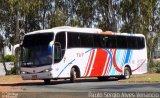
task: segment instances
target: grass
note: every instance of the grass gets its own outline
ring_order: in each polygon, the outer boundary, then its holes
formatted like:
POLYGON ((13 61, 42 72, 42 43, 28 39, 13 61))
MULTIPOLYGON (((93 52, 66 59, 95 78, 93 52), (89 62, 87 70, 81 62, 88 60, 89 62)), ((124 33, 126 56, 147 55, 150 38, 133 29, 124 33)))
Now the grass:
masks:
POLYGON ((144 83, 160 83, 160 74, 158 73, 147 73, 147 74, 133 75, 132 75, 130 79, 119 80, 119 82, 132 82, 139 83, 137 82, 144 83))

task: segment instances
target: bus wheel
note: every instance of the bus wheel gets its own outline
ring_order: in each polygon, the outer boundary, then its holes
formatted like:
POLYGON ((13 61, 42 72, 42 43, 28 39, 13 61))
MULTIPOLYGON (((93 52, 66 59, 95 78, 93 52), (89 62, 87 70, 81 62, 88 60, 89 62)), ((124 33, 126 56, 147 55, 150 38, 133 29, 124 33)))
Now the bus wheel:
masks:
POLYGON ((106 81, 110 78, 107 76, 101 76, 97 78, 99 79, 97 80, 102 81, 106 81))
POLYGON ((50 79, 45 79, 44 82, 46 85, 50 84, 51 83, 50 79))
POLYGON ((123 78, 125 79, 129 79, 131 75, 131 71, 129 67, 125 67, 124 70, 124 74, 123 78))
POLYGON ((77 71, 76 73, 75 68, 73 68, 71 69, 70 80, 73 84, 74 83, 77 77, 77 71))

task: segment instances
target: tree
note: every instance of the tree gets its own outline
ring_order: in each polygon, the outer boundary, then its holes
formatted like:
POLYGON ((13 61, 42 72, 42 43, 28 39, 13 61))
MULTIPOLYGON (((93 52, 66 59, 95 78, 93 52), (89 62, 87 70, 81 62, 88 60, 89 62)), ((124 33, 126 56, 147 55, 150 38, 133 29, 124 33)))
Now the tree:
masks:
POLYGON ((147 1, 141 0, 136 1, 134 0, 122 0, 120 4, 121 8, 120 6, 119 14, 121 15, 123 23, 122 25, 121 32, 125 32, 140 33, 144 34, 146 38, 147 42, 148 53, 148 57, 149 63, 152 59, 153 57, 152 53, 153 54, 155 47, 154 47, 157 41, 157 38, 148 37, 150 33, 148 32, 150 32, 148 28, 150 25, 153 29, 153 32, 154 30, 157 34, 158 29, 155 24, 157 24, 156 17, 157 17, 156 12, 156 11, 158 7, 158 0, 145 0, 147 1), (153 39, 153 43, 152 41, 153 39))
MULTIPOLYGON (((20 43, 20 35, 22 30, 26 31, 25 32, 25 33, 41 29, 53 28, 53 27, 66 25, 69 26, 92 27, 95 27, 100 28, 105 31, 108 30, 115 31, 115 32, 120 30, 121 32, 136 33, 141 33, 145 35, 147 40, 148 54, 154 49, 149 48, 152 44, 150 43, 151 39, 147 36, 149 31, 148 28, 150 24, 156 33, 160 31, 160 25, 159 27, 160 21, 160 1, 158 0, 145 0, 147 1, 141 0, 136 1, 134 0, 33 0, 32 2, 29 0, 1 0, 0 3, 0 29, 4 32, 4 36, 5 40, 13 45, 20 43)), ((156 41, 155 39, 153 43, 157 42, 156 41)))

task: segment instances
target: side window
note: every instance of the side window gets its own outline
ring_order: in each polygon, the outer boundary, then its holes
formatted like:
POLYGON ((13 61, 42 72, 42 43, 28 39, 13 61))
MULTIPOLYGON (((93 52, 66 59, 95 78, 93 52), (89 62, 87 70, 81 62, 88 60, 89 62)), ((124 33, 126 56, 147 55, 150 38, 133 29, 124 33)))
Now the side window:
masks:
POLYGON ((94 46, 100 48, 116 48, 116 36, 110 35, 105 35, 97 34, 99 35, 95 35, 94 38, 94 46))
POLYGON ((117 48, 119 48, 126 49, 127 47, 127 37, 125 36, 117 36, 117 48))
POLYGON ((138 49, 141 49, 145 47, 145 42, 143 37, 137 37, 138 47, 138 49))
MULTIPOLYGON (((98 35, 99 37, 100 46, 101 48, 105 48, 106 46, 106 36, 104 35, 98 35)), ((108 37, 107 36, 107 38, 108 38, 108 37)))
POLYGON ((127 40, 128 48, 131 49, 137 49, 138 48, 137 45, 138 44, 137 41, 137 37, 129 36, 128 35, 127 40))
POLYGON ((102 38, 100 34, 97 35, 96 33, 94 36, 94 47, 99 48, 103 48, 101 47, 105 44, 103 40, 103 36, 102 38))
POLYGON ((82 49, 84 47, 93 47, 94 44, 93 39, 93 35, 91 34, 84 33, 80 33, 81 45, 82 49))
MULTIPOLYGON (((57 34, 55 40, 55 46, 54 50, 55 54, 54 55, 56 59, 56 57, 60 56, 58 57, 61 58, 63 57, 65 53, 66 43, 66 38, 65 34, 66 36, 65 32, 61 32, 57 34), (57 44, 58 44, 58 45, 57 46, 57 44)), ((61 59, 56 60, 55 58, 55 61, 55 62, 59 62, 61 59)))
POLYGON ((61 46, 59 42, 55 42, 54 45, 54 63, 57 63, 61 61, 62 57, 62 52, 64 55, 64 53, 61 48, 61 46))
POLYGON ((66 41, 65 32, 61 32, 57 34, 56 37, 55 42, 56 42, 60 43, 61 47, 61 49, 65 49, 66 45, 66 41))
POLYGON ((80 47, 80 37, 79 33, 68 32, 68 48, 76 47, 80 47))
POLYGON ((61 54, 62 56, 61 52, 61 48, 59 44, 60 43, 55 43, 54 52, 54 58, 56 61, 61 60, 62 57, 61 54))
POLYGON ((116 40, 116 36, 112 35, 105 35, 103 39, 105 39, 106 47, 109 48, 116 48, 117 45, 116 40))

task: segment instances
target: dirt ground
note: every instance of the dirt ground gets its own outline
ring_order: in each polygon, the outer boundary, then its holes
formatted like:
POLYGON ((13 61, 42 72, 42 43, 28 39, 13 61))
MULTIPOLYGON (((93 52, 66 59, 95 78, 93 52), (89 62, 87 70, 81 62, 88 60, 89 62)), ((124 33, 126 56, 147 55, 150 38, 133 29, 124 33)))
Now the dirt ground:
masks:
POLYGON ((26 83, 40 82, 44 82, 40 80, 22 80, 21 76, 19 75, 11 75, 7 76, 0 76, 0 92, 18 92, 23 90, 20 88, 19 89, 19 85, 22 85, 26 83))

